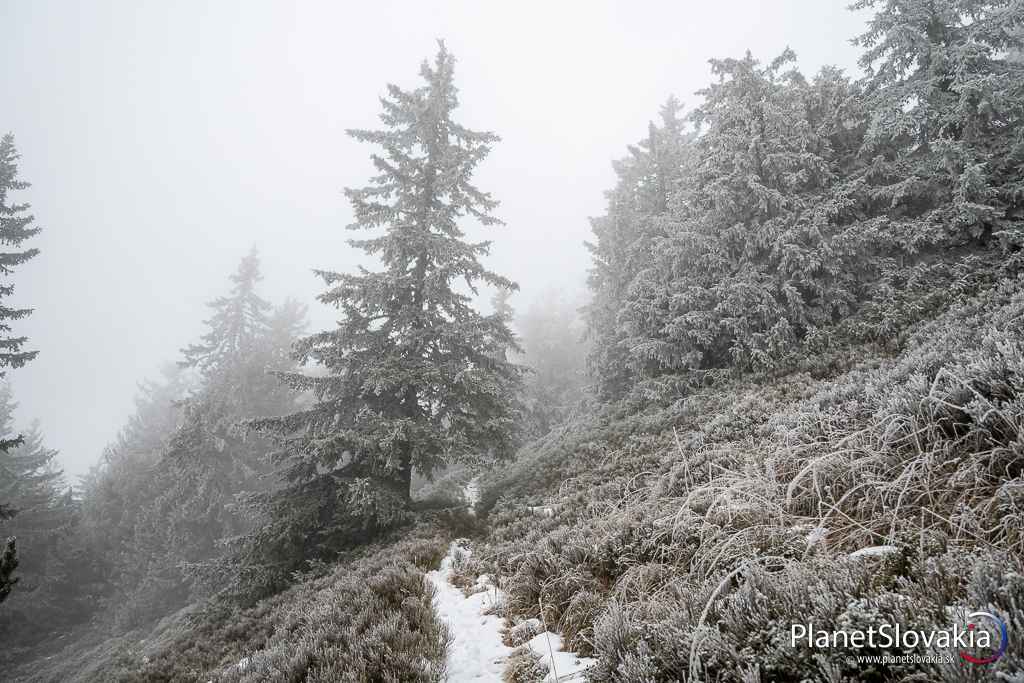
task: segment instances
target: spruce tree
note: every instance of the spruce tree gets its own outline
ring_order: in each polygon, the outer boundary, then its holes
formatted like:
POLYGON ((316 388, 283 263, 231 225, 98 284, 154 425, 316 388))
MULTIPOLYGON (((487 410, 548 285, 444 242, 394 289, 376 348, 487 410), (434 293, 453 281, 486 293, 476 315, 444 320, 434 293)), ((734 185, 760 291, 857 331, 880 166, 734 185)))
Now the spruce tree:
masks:
MULTIPOLYGON (((515 310, 509 301, 514 291, 510 289, 498 288, 492 296, 491 303, 493 313, 499 317, 507 324, 511 324, 515 316, 515 310)), ((500 353, 500 357, 503 361, 508 359, 508 353, 510 349, 502 349, 500 353)))
POLYGON ((247 372, 246 366, 254 355, 257 341, 264 332, 272 306, 257 294, 257 285, 262 278, 259 268, 259 256, 254 247, 241 261, 236 272, 229 278, 233 284, 231 292, 228 296, 219 297, 208 304, 214 313, 205 323, 208 329, 199 342, 190 345, 182 351, 184 358, 181 365, 198 369, 202 377, 208 379, 216 377, 223 384, 229 387, 240 380, 239 375, 247 372))
POLYGON ((184 418, 170 438, 149 482, 149 502, 137 512, 133 535, 126 549, 123 572, 130 595, 122 614, 125 625, 132 625, 182 606, 196 586, 203 589, 216 587, 202 569, 221 555, 220 541, 248 530, 250 526, 234 507, 235 497, 266 489, 268 442, 247 433, 240 423, 247 418, 281 414, 294 410, 294 394, 270 373, 295 368, 287 352, 304 323, 304 307, 292 301, 276 309, 256 292, 261 279, 258 256, 255 249, 243 258, 232 277, 232 292, 209 303, 214 313, 206 322, 207 329, 200 342, 183 349, 182 366, 198 369, 198 386, 182 404, 184 418), (190 585, 189 576, 198 580, 190 585))
MULTIPOLYGON (((293 367, 292 348, 294 342, 306 332, 307 322, 307 306, 294 299, 289 298, 273 309, 267 321, 266 342, 263 346, 266 354, 264 361, 267 368, 276 371, 284 371, 293 367)), ((278 392, 280 387, 278 383, 278 392)))
MULTIPOLYGON (((14 335, 12 323, 29 315, 32 309, 10 307, 2 302, 13 294, 14 286, 8 281, 15 268, 38 254, 38 248, 19 249, 22 243, 38 233, 40 229, 34 225, 34 216, 28 212, 30 208, 29 204, 16 202, 8 195, 13 191, 25 189, 30 185, 19 178, 17 162, 19 158, 12 135, 8 133, 0 139, 0 242, 5 250, 0 253, 0 274, 5 279, 0 285, 0 377, 4 376, 6 369, 20 367, 37 356, 37 352, 25 350, 26 337, 14 335)), ((11 576, 17 564, 14 538, 6 540, 4 549, 0 556, 0 602, 8 595, 15 580, 11 576)), ((17 435, 0 437, 0 452, 5 452, 21 443, 21 437, 17 435)), ((0 519, 12 516, 18 511, 9 502, 0 498, 0 519)))
POLYGON ((154 480, 159 470, 159 463, 183 421, 184 401, 192 388, 186 373, 175 363, 165 367, 160 381, 149 380, 141 383, 135 401, 136 410, 111 444, 105 449, 100 463, 83 478, 79 545, 88 550, 94 565, 94 585, 89 590, 116 605, 124 604, 124 594, 137 574, 132 556, 132 547, 136 540, 138 522, 143 512, 153 501, 154 480))
POLYGON ((498 202, 472 184, 472 174, 499 136, 467 129, 452 118, 459 101, 453 79, 454 59, 442 43, 433 63, 423 62, 420 72, 425 84, 410 91, 389 84, 381 116, 383 130, 349 130, 351 137, 382 149, 371 157, 378 172, 367 187, 345 190, 356 217, 351 230, 382 230, 377 235, 348 242, 381 262, 381 270, 360 269, 356 274, 317 271, 329 288, 318 299, 340 311, 337 327, 304 338, 296 345, 299 362, 319 365, 318 374, 290 373, 282 377, 294 389, 311 393, 315 402, 310 408, 281 418, 254 421, 254 428, 275 435, 282 444, 278 460, 285 486, 256 502, 268 517, 267 526, 249 540, 250 562, 281 575, 309 559, 326 556, 404 517, 410 505, 412 471, 427 475, 440 466, 502 456, 511 451, 520 371, 501 356, 504 349, 516 349, 516 341, 500 314, 483 315, 474 310, 471 297, 480 283, 509 291, 517 285, 485 268, 478 260, 489 252, 489 242, 468 242, 462 228, 467 220, 490 227, 501 223, 492 214, 498 202))
MULTIPOLYGON (((0 498, 8 501, 22 514, 49 508, 60 495, 62 490, 62 472, 55 467, 57 451, 44 447, 38 424, 34 424, 20 440, 19 445, 0 452, 0 498)), ((12 425, 15 405, 8 385, 4 382, 0 387, 0 435, 10 440, 15 431, 12 425)), ((29 524, 36 527, 45 526, 38 524, 29 524)))
MULTIPOLYGON (((64 488, 62 472, 56 467, 56 451, 45 446, 38 423, 34 423, 19 440, 19 444, 0 452, 0 498, 9 502, 17 511, 16 515, 0 521, 0 534, 17 539, 18 589, 0 612, 0 640, 12 641, 52 629, 61 609, 59 600, 67 589, 67 567, 60 556, 65 538, 73 521, 76 504, 64 488)), ((0 384, 0 436, 11 442, 16 432, 12 425, 15 406, 8 384, 0 384)), ((5 568, 4 589, 0 592, 9 593, 12 583, 11 572, 5 568)), ((15 560, 13 542, 7 558, 15 560)))
POLYGON ((849 313, 871 279, 869 262, 876 248, 876 234, 851 227, 857 216, 856 192, 835 190, 856 148, 862 117, 854 104, 854 88, 837 70, 826 69, 810 83, 791 65, 796 56, 788 50, 764 67, 751 57, 711 61, 719 80, 701 92, 705 101, 690 115, 701 134, 693 146, 694 165, 663 222, 663 236, 655 240, 648 266, 637 277, 620 315, 633 362, 644 377, 681 372, 687 383, 725 369, 774 369, 801 340, 849 313))
POLYGON ((501 288, 496 290, 491 299, 492 311, 508 323, 514 319, 515 311, 510 301, 513 290, 501 288))
POLYGON ((858 0, 853 8, 878 8, 866 31, 853 41, 865 49, 859 61, 867 73, 867 98, 872 110, 861 153, 866 165, 861 177, 871 188, 875 219, 883 222, 909 253, 938 252, 997 243, 1018 253, 1024 239, 1020 221, 1024 216, 1024 181, 1019 170, 1024 154, 1024 66, 1012 56, 1024 47, 1024 6, 1011 0, 858 0))
POLYGON ((526 438, 536 438, 545 435, 554 427, 568 419, 583 398, 586 377, 585 355, 581 350, 584 333, 578 303, 552 290, 533 302, 515 322, 522 341, 524 366, 528 369, 524 384, 524 430, 526 438))
POLYGON ((588 363, 598 397, 606 400, 621 397, 633 383, 638 374, 630 359, 629 335, 623 325, 622 314, 637 277, 648 266, 653 255, 653 241, 663 235, 663 217, 688 174, 693 136, 686 128, 681 102, 671 96, 660 110, 660 124, 649 123, 647 137, 638 144, 629 146, 629 156, 612 164, 618 178, 615 188, 607 194, 606 214, 591 220, 594 241, 585 243, 592 256, 592 266, 587 280, 593 297, 585 309, 590 349, 588 363))
POLYGON ((1012 0, 858 0, 852 8, 876 10, 865 32, 853 41, 864 50, 859 62, 866 72, 863 101, 870 112, 856 171, 847 184, 858 185, 864 197, 861 226, 888 239, 887 253, 878 261, 883 273, 873 287, 873 297, 862 306, 862 335, 883 340, 893 338, 900 328, 927 317, 994 280, 1019 272, 1024 263, 1024 182, 1020 170, 1024 157, 1024 65, 1015 57, 1024 45, 1024 6, 1012 0))
POLYGON ((13 294, 14 286, 8 281, 16 267, 28 261, 40 252, 36 248, 19 249, 23 242, 39 233, 40 229, 34 225, 34 216, 29 212, 30 204, 14 202, 10 192, 28 188, 29 184, 19 179, 17 162, 19 158, 12 134, 6 134, 0 140, 0 242, 5 250, 0 255, 0 273, 6 281, 0 285, 0 377, 6 368, 18 368, 34 358, 38 352, 25 350, 26 337, 13 335, 12 323, 31 315, 32 309, 16 308, 1 303, 13 294))

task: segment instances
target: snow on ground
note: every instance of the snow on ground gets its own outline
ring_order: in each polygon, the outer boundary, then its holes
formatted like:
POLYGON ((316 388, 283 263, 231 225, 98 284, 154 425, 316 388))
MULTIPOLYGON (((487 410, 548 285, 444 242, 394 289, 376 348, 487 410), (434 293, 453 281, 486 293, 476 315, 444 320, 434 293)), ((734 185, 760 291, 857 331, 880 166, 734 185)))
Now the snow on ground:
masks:
MULTIPOLYGON (((440 619, 446 623, 453 638, 448 654, 448 683, 460 683, 474 681, 500 681, 505 662, 514 649, 503 644, 501 634, 505 620, 495 615, 482 613, 488 608, 503 601, 504 595, 485 574, 477 579, 478 591, 468 597, 451 582, 452 570, 459 557, 468 557, 470 553, 464 542, 455 541, 438 569, 427 573, 426 578, 435 589, 434 607, 440 619)), ((584 681, 583 672, 596 660, 578 657, 575 653, 561 651, 562 641, 560 635, 550 632, 543 632, 533 637, 526 645, 541 657, 541 661, 548 669, 548 674, 544 680, 557 683, 584 681)))
POLYGON ((453 564, 457 555, 469 552, 454 542, 439 569, 427 573, 427 579, 436 589, 434 604, 438 616, 447 624, 454 639, 448 654, 448 681, 455 683, 466 681, 500 681, 505 659, 514 650, 502 643, 500 632, 504 622, 499 616, 482 614, 483 610, 495 601, 495 591, 483 591, 467 597, 450 582, 453 564))
POLYGON ((552 506, 529 506, 528 508, 531 513, 537 515, 550 518, 554 516, 555 511, 552 506))
POLYGON ((849 554, 850 559, 857 559, 869 557, 880 557, 891 554, 895 554, 899 552, 897 546, 887 545, 879 545, 860 549, 849 554))
POLYGON ((596 659, 581 657, 573 652, 562 651, 562 639, 560 635, 550 632, 544 632, 533 637, 527 644, 532 651, 541 656, 540 663, 549 670, 544 682, 561 683, 584 681, 586 669, 596 663, 596 659))

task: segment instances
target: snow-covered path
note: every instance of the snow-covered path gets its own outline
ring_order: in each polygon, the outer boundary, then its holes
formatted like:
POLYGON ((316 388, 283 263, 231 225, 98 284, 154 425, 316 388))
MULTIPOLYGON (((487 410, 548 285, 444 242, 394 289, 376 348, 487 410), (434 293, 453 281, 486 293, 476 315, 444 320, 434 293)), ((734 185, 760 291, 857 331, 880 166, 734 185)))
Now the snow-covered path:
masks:
POLYGON ((455 683, 466 681, 500 681, 505 659, 514 650, 502 643, 501 632, 503 621, 499 616, 482 614, 484 610, 493 603, 496 594, 493 589, 479 592, 467 597, 450 580, 453 563, 458 554, 466 552, 453 542, 449 552, 442 561, 439 569, 427 573, 427 580, 436 588, 435 608, 440 618, 447 623, 454 640, 448 655, 448 681, 455 683))
MULTIPOLYGON (((426 578, 436 590, 434 605, 439 618, 447 624, 454 640, 448 652, 448 683, 459 683, 477 681, 500 681, 507 657, 515 650, 502 642, 503 619, 493 614, 483 614, 488 608, 504 599, 502 592, 492 584, 488 576, 482 576, 477 579, 478 591, 468 597, 451 582, 452 569, 458 557, 470 555, 466 545, 457 541, 452 544, 439 569, 427 573, 426 578)), ((562 640, 558 634, 543 631, 525 643, 540 659, 540 664, 549 671, 543 680, 554 682, 583 681, 583 671, 595 660, 579 657, 574 653, 561 651, 562 640)))

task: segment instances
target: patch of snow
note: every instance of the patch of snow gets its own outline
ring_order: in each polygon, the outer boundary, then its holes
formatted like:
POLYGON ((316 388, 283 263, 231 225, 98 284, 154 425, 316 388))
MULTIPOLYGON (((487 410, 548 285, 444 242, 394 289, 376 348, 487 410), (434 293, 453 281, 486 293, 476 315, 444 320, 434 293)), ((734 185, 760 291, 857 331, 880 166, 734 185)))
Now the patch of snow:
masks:
POLYGON ((816 545, 824 541, 829 532, 827 528, 819 526, 815 526, 806 536, 806 539, 808 547, 816 545))
POLYGON ((439 618, 447 624, 453 640, 448 652, 447 669, 447 680, 452 683, 460 683, 464 681, 500 681, 505 660, 513 649, 504 645, 501 638, 503 619, 496 615, 483 615, 483 611, 493 603, 494 598, 489 591, 480 592, 467 597, 451 583, 452 566, 456 555, 468 556, 469 551, 453 543, 448 553, 442 561, 439 569, 427 573, 426 578, 436 590, 434 606, 439 618))
POLYGON ((509 630, 510 639, 514 645, 521 645, 526 643, 536 635, 544 631, 541 621, 536 618, 529 618, 513 626, 509 630))
MULTIPOLYGON (((483 614, 487 610, 504 602, 505 595, 487 574, 476 578, 475 586, 486 588, 467 596, 451 582, 453 566, 471 555, 463 540, 452 543, 439 568, 426 574, 426 579, 435 589, 434 608, 439 618, 447 625, 452 639, 447 658, 447 682, 460 683, 471 681, 500 681, 508 656, 515 650, 502 642, 504 619, 494 614, 483 614)), ((541 658, 541 664, 549 669, 545 681, 560 683, 584 680, 584 672, 597 661, 579 656, 575 653, 562 651, 562 639, 557 633, 542 632, 529 639, 525 644, 541 658)), ((531 619, 515 628, 528 626, 535 632, 544 627, 539 620, 531 619)))
POLYGON ((848 556, 852 559, 857 559, 871 557, 880 557, 896 553, 898 550, 895 546, 889 545, 882 545, 880 546, 874 546, 863 548, 853 552, 848 556))
POLYGON ((529 509, 531 513, 541 516, 551 518, 554 516, 554 508, 550 506, 530 506, 529 509))
POLYGON ((548 673, 544 679, 545 682, 562 683, 569 681, 585 681, 585 671, 596 663, 596 659, 579 656, 575 653, 562 650, 563 643, 560 635, 550 632, 542 632, 528 641, 527 646, 535 653, 540 656, 540 664, 548 669, 548 673))

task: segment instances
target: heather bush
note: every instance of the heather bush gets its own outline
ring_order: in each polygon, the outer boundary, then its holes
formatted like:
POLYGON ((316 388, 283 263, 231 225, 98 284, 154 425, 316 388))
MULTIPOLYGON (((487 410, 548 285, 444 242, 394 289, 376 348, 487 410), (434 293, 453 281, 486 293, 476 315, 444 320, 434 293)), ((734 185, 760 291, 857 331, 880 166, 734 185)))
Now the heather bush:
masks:
POLYGON ((1011 630, 1020 621, 1023 550, 1021 527, 1024 424, 1024 280, 1007 279, 903 334, 888 351, 884 348, 837 373, 834 355, 827 373, 803 372, 780 378, 733 379, 675 400, 649 401, 641 411, 622 416, 622 404, 530 446, 521 461, 488 477, 490 535, 475 551, 475 571, 493 573, 507 592, 510 619, 542 618, 562 630, 571 648, 599 659, 589 678, 596 681, 981 680, 982 675, 1020 676, 1021 655, 1009 653, 985 672, 930 664, 870 665, 847 661, 851 652, 811 650, 790 645, 790 624, 812 621, 827 629, 851 629, 891 620, 913 629, 944 629, 973 610, 988 609, 1008 617, 1011 630))
POLYGON ((502 677, 503 683, 532 683, 536 681, 542 681, 549 671, 541 663, 541 657, 527 647, 519 647, 509 656, 502 677))
POLYGON ((190 607, 161 621, 152 631, 136 632, 93 648, 70 648, 53 661, 15 679, 34 681, 282 681, 440 681, 443 675, 448 633, 432 612, 432 593, 424 579, 423 572, 435 568, 448 548, 447 535, 437 527, 425 524, 405 530, 404 538, 391 537, 343 556, 336 564, 302 575, 290 589, 248 606, 221 599, 190 607))

